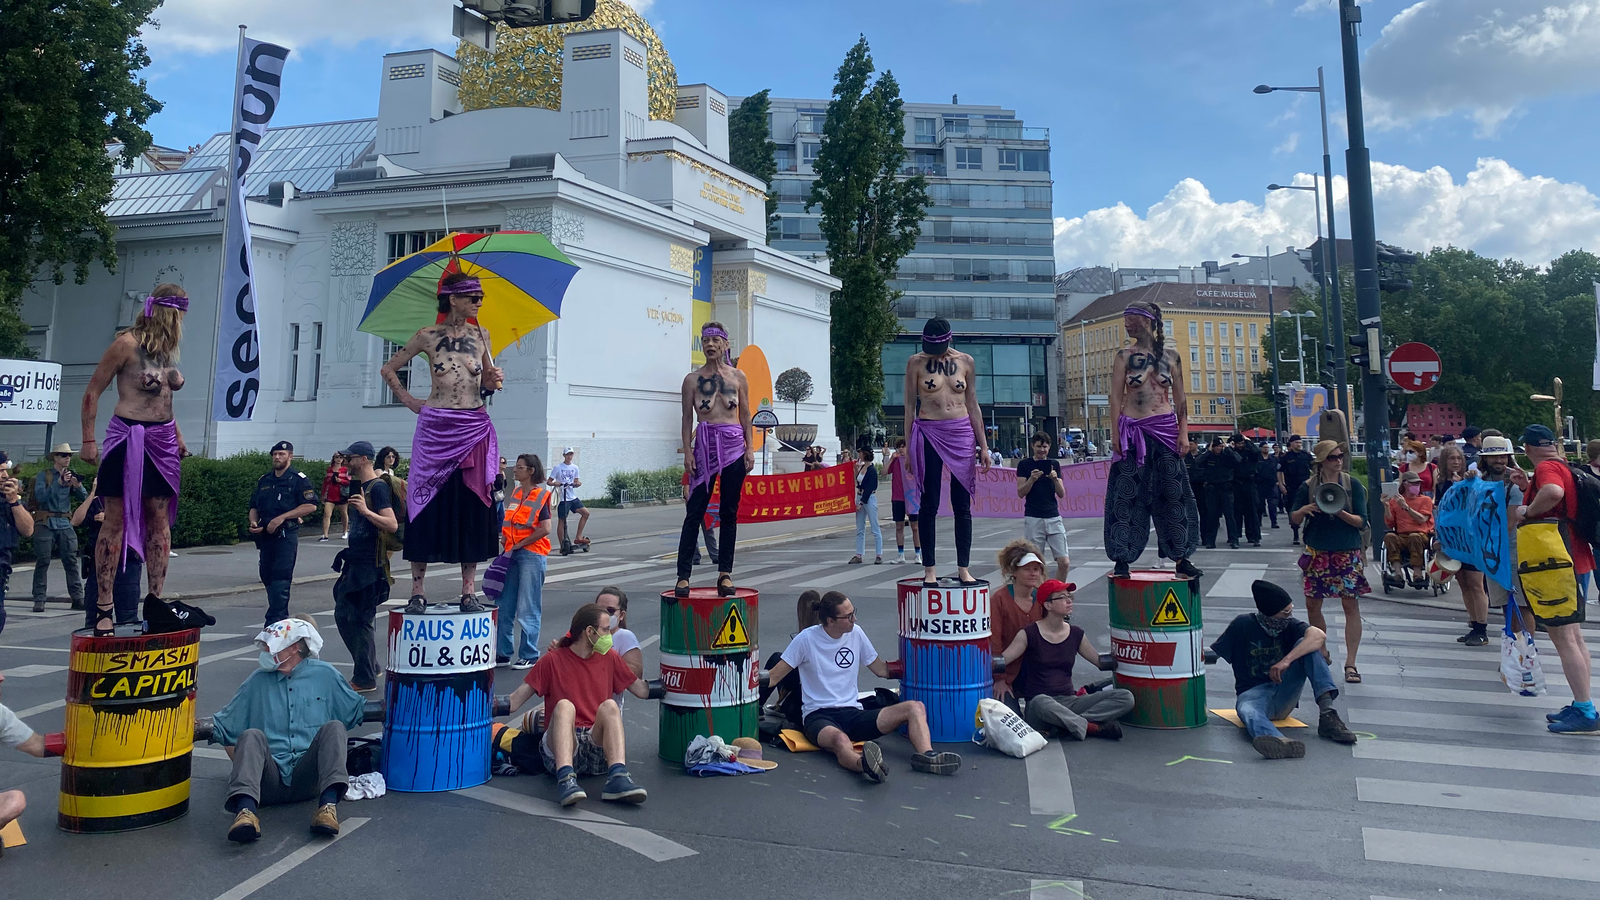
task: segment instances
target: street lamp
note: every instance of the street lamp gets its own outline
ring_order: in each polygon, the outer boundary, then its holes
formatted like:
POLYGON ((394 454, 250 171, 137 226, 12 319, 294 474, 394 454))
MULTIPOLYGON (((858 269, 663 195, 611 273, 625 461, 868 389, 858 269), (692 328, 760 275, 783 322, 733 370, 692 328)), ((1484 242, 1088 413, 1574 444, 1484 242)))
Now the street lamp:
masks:
MULTIPOLYGON (((1330 344, 1327 286, 1328 268, 1326 264, 1327 244, 1322 241, 1321 206, 1317 199, 1317 174, 1313 173, 1313 186, 1268 184, 1268 191, 1288 190, 1307 191, 1312 192, 1316 214, 1317 237, 1320 251, 1324 254, 1323 278, 1319 280, 1319 297, 1322 315, 1322 343, 1326 345, 1330 344)), ((1319 364, 1319 381, 1332 390, 1332 385, 1326 383, 1330 380, 1323 375, 1319 364)), ((1301 353, 1303 361, 1303 347, 1301 353)))
POLYGON ((1321 114, 1324 171, 1323 176, 1324 199, 1327 215, 1327 241, 1323 247, 1323 271, 1330 282, 1331 304, 1330 314, 1327 318, 1331 319, 1336 408, 1345 411, 1347 422, 1353 423, 1352 410, 1346 390, 1346 359, 1342 349, 1345 345, 1342 306, 1338 277, 1337 244, 1334 212, 1333 181, 1329 143, 1323 68, 1318 66, 1318 84, 1314 87, 1278 87, 1262 84, 1255 87, 1254 93, 1267 94, 1275 91, 1310 92, 1318 94, 1321 114))
POLYGON ((1089 398, 1087 374, 1086 331, 1088 320, 1083 318, 1080 322, 1080 353, 1083 365, 1083 428, 1085 439, 1085 452, 1087 453, 1088 436, 1090 432, 1089 413, 1089 398))
POLYGON ((1284 311, 1277 315, 1296 319, 1297 347, 1297 355, 1300 368, 1300 380, 1303 384, 1305 378, 1303 348, 1303 336, 1300 320, 1304 317, 1315 315, 1315 311, 1307 311, 1299 313, 1284 311))
MULTIPOLYGON (((1274 309, 1273 284, 1271 273, 1271 261, 1270 246, 1267 246, 1265 255, 1268 295, 1269 334, 1271 339, 1271 352, 1272 356, 1270 368, 1271 378, 1271 393, 1274 411, 1274 437, 1281 437, 1283 431, 1278 413, 1279 393, 1278 362, 1278 347, 1276 339, 1276 317, 1274 309)), ((1240 259, 1252 259, 1250 255, 1234 253, 1231 258, 1240 259)))

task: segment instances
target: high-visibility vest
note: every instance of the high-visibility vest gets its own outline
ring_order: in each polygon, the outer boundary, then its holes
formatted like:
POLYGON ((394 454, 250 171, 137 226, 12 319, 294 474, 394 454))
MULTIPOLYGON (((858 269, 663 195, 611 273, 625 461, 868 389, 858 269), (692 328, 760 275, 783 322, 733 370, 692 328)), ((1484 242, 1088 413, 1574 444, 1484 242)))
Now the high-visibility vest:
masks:
MULTIPOLYGON (((510 547, 531 535, 537 526, 540 509, 548 506, 551 493, 547 488, 535 486, 530 494, 524 495, 520 487, 506 496, 504 519, 501 531, 503 547, 510 547)), ((548 534, 524 548, 536 554, 548 555, 551 546, 548 534)))

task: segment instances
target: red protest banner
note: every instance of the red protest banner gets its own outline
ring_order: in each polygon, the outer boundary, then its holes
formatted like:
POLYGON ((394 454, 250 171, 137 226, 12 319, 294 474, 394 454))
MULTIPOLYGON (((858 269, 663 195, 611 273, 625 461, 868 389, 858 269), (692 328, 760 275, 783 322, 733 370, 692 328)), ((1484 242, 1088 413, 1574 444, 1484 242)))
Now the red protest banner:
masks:
MULTIPOLYGON (((743 524, 853 513, 857 507, 853 463, 800 473, 777 475, 753 475, 745 477, 737 522, 743 524)), ((715 528, 720 499, 720 479, 716 479, 708 508, 707 523, 715 528)))

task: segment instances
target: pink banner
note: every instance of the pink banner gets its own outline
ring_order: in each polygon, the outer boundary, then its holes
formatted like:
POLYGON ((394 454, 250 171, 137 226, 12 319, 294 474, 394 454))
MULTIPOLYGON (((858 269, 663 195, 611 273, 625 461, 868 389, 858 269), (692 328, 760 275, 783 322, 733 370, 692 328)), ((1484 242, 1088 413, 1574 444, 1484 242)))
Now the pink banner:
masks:
MULTIPOLYGON (((1110 462, 1098 461, 1060 466, 1065 495, 1057 500, 1060 515, 1065 518, 1102 517, 1110 462)), ((1024 514, 1024 500, 1017 496, 1017 478, 1015 469, 996 466, 985 472, 980 469, 977 476, 976 492, 972 502, 972 515, 976 518, 1022 518, 1024 514)), ((947 479, 945 489, 941 491, 940 516, 952 516, 947 479)))

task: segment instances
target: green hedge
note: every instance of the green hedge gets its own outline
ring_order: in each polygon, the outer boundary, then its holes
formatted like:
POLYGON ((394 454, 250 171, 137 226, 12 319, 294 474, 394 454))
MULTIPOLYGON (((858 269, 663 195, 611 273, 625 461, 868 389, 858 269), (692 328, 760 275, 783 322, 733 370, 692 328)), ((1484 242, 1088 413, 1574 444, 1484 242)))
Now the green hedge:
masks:
POLYGON ((682 478, 684 471, 682 465, 662 469, 615 472, 607 478, 606 499, 612 503, 620 504, 622 491, 627 490, 633 500, 642 497, 677 498, 682 496, 682 478))

